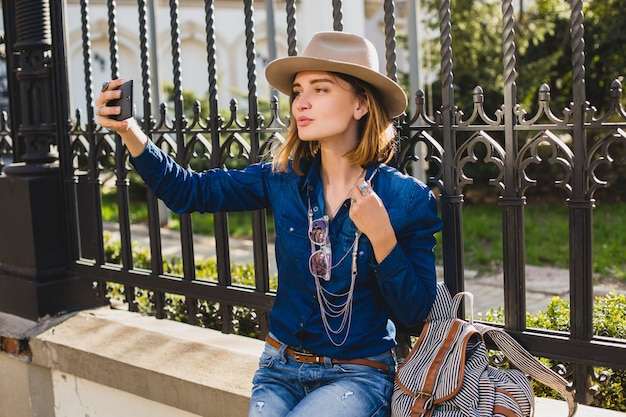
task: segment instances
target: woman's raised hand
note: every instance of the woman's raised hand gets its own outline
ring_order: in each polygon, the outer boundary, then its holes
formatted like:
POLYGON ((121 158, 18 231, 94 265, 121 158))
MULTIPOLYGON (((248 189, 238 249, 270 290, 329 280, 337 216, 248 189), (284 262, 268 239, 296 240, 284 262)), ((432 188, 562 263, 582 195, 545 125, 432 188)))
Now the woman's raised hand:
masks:
POLYGON ((381 262, 393 249, 397 242, 394 231, 392 227, 388 213, 381 199, 371 187, 371 183, 363 178, 357 182, 350 193, 351 199, 351 205, 349 214, 356 227, 367 236, 372 244, 377 262, 381 262))
POLYGON ((97 123, 103 127, 116 132, 120 135, 132 156, 136 156, 142 153, 147 143, 148 139, 146 135, 142 132, 134 117, 119 121, 111 118, 112 115, 119 115, 121 111, 120 106, 107 106, 108 101, 121 98, 122 91, 118 89, 126 80, 121 78, 103 83, 101 90, 98 96, 94 101, 94 106, 97 123))

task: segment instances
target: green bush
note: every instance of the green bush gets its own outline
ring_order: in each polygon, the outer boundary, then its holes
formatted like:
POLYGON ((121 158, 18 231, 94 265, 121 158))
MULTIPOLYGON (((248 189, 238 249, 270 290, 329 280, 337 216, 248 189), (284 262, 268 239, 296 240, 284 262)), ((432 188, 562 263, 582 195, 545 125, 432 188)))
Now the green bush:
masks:
MULTIPOLYGON (((593 321, 594 335, 602 337, 621 339, 626 339, 626 296, 613 291, 604 297, 596 297, 593 307, 593 321)), ((599 389, 591 405, 598 407, 620 411, 626 411, 626 395, 623 388, 626 384, 626 370, 602 368, 594 368, 595 374, 602 376, 607 376, 606 385, 599 389)), ((565 300, 555 296, 547 306, 545 312, 541 311, 536 315, 527 314, 526 321, 527 327, 567 332, 570 330, 570 305, 569 300, 565 300)), ((499 308, 478 316, 478 320, 502 323, 504 319, 503 309, 499 308)), ((533 380, 534 391, 537 396, 551 398, 559 398, 557 392, 533 380)), ((541 358, 542 362, 547 366, 554 369, 563 367, 567 368, 568 364, 563 364, 556 361, 541 358)))
MULTIPOLYGON (((232 306, 230 311, 235 334, 258 338, 260 334, 257 312, 253 309, 241 306, 232 306)), ((195 303, 196 317, 199 326, 218 330, 222 330, 223 318, 223 313, 219 303, 206 300, 188 300, 195 303)), ((191 322, 189 315, 189 307, 185 296, 165 293, 163 296, 165 319, 188 323, 191 322)), ((157 316, 155 293, 145 289, 135 288, 134 300, 138 313, 146 315, 157 316)), ((255 277, 253 264, 239 265, 231 264, 232 284, 239 286, 255 286, 255 277)), ((217 261, 212 258, 195 262, 196 278, 202 280, 217 281, 217 261)), ((110 234, 105 234, 105 260, 110 263, 121 264, 121 242, 112 239, 110 234)), ((150 255, 148 250, 139 246, 133 242, 132 247, 133 267, 140 269, 150 269, 150 255)), ((183 275, 183 266, 182 261, 179 257, 171 256, 163 259, 163 270, 164 274, 183 275)), ((126 303, 125 288, 119 283, 107 283, 107 295, 111 301, 126 303)), ((270 280, 270 289, 277 289, 277 277, 273 276, 270 280)))

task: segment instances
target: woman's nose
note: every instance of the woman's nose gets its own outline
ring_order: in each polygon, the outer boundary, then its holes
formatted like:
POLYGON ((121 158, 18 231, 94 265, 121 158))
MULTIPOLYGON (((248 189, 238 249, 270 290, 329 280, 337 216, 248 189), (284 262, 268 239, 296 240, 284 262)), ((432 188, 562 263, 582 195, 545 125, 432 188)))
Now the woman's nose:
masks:
POLYGON ((294 106, 295 105, 297 109, 305 109, 310 108, 310 102, 308 98, 305 93, 300 93, 296 98, 294 102, 294 106))

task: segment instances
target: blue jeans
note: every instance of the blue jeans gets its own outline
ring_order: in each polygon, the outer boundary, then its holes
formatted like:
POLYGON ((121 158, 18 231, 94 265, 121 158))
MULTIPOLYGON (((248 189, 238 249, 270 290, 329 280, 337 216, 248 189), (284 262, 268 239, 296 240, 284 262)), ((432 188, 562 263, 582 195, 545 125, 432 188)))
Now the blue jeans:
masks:
POLYGON ((395 374, 395 361, 391 352, 366 358, 389 365, 389 372, 363 365, 347 364, 332 364, 328 358, 324 364, 300 363, 285 353, 286 345, 278 349, 266 343, 264 351, 260 359, 260 365, 253 378, 253 386, 248 417, 309 417, 313 416, 328 417, 387 417, 390 412, 390 402, 395 374))

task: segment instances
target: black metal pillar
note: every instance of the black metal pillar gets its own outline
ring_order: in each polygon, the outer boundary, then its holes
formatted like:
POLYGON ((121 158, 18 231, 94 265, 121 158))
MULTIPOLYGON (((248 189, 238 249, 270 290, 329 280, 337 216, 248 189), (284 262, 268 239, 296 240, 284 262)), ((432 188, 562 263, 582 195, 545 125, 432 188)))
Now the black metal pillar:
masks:
MULTIPOLYGON (((68 91, 61 91, 66 84, 58 82, 59 72, 66 75, 65 60, 54 61, 49 0, 21 0, 17 2, 3 2, 7 53, 7 72, 10 88, 10 118, 14 143, 14 162, 8 165, 0 177, 0 311, 33 320, 63 312, 102 304, 103 300, 97 300, 90 281, 71 274, 69 268, 71 260, 68 227, 68 205, 56 149, 63 147, 68 136, 60 133, 66 131, 67 112, 59 103, 58 97, 68 97, 68 91)), ((64 41, 61 33, 57 41, 64 41)))

